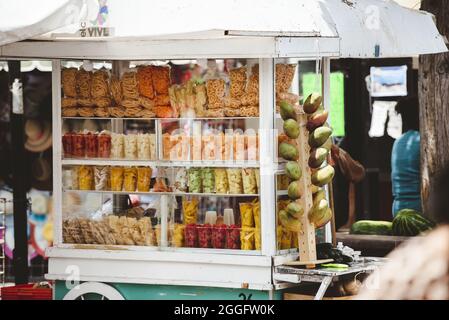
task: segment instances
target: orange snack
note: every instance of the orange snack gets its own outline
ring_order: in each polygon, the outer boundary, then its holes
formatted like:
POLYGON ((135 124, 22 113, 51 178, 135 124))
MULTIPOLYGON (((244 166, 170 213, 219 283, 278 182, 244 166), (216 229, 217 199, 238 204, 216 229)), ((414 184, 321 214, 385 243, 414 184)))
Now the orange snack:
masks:
POLYGON ((153 108, 157 118, 169 118, 173 117, 173 110, 171 106, 157 106, 153 108))
POLYGON ((154 89, 157 95, 167 95, 168 97, 168 90, 170 86, 171 81, 170 78, 170 67, 168 66, 153 66, 151 67, 152 75, 152 80, 154 89))
POLYGON ((150 66, 143 66, 138 68, 137 74, 137 78, 139 90, 140 95, 141 95, 150 99, 154 99, 154 90, 152 76, 152 67, 150 66))

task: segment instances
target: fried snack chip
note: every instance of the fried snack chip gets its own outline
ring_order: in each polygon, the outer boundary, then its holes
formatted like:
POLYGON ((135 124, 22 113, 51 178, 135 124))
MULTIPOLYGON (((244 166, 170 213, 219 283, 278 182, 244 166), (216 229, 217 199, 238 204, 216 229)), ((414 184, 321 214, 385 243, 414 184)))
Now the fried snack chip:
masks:
POLYGON ((243 188, 244 194, 257 194, 257 188, 255 174, 254 169, 250 168, 243 168, 242 171, 243 188))
POLYGON ((94 106, 94 102, 89 98, 78 98, 77 101, 78 106, 81 107, 92 107, 94 106))
POLYGON ((125 167, 124 172, 124 178, 123 187, 125 191, 130 192, 134 192, 136 191, 137 183, 137 171, 136 167, 125 167))
POLYGON ((157 118, 172 118, 173 116, 173 110, 171 106, 157 106, 153 108, 157 118))
POLYGON ((99 70, 95 72, 94 72, 92 76, 91 91, 91 97, 95 99, 96 98, 109 97, 109 75, 107 71, 105 70, 99 70))
POLYGON ((152 171, 151 167, 138 167, 137 170, 137 188, 138 192, 149 192, 150 188, 150 183, 151 179, 152 171))
POLYGON ((122 191, 124 178, 124 168, 122 167, 111 167, 110 170, 110 177, 111 181, 110 182, 111 190, 114 191, 122 191))
POLYGON ((61 99, 61 107, 64 108, 72 108, 77 106, 77 99, 75 98, 70 97, 66 97, 61 99))
POLYGON ((197 198, 193 197, 192 198, 191 200, 188 200, 184 197, 182 201, 183 215, 183 222, 185 225, 189 224, 193 224, 197 223, 198 206, 199 202, 197 198))
POLYGON ((222 168, 217 168, 214 170, 215 176, 215 181, 216 193, 221 194, 227 194, 229 191, 228 179, 227 176, 226 169, 222 168))
POLYGON ((253 228, 246 227, 242 227, 240 234, 241 250, 254 250, 255 248, 255 229, 253 228))
POLYGON ((206 88, 208 99, 208 109, 218 109, 223 107, 224 105, 225 87, 225 81, 222 79, 211 79, 206 81, 206 88))
POLYGON ((157 95, 167 95, 168 97, 169 88, 171 83, 170 74, 171 70, 169 66, 151 66, 152 77, 152 81, 154 89, 157 95))
POLYGON ((79 189, 82 190, 93 190, 94 184, 94 176, 93 167, 91 166, 85 166, 83 165, 78 168, 78 181, 79 189))
POLYGON ((241 222, 242 227, 254 227, 254 222, 253 207, 253 203, 239 203, 241 222))
POLYGON ((76 78, 76 85, 78 94, 78 98, 85 99, 90 99, 91 97, 91 88, 92 72, 86 71, 83 69, 81 69, 77 71, 76 78))
POLYGON ((124 107, 116 106, 117 107, 112 107, 108 108, 108 110, 111 116, 117 118, 123 118, 125 115, 126 109, 124 107))
POLYGON ((137 70, 137 78, 139 91, 140 95, 149 99, 153 99, 154 97, 154 90, 152 76, 152 67, 150 66, 140 66, 137 70))
POLYGON ((113 76, 111 78, 110 84, 110 88, 113 100, 114 100, 117 105, 120 105, 123 97, 122 98, 122 93, 121 82, 117 77, 113 76))
POLYGON ((242 180, 241 169, 235 168, 229 168, 225 170, 227 170, 227 174, 230 194, 242 194, 243 192, 242 180))
POLYGON ((138 102, 139 100, 139 103, 143 108, 151 110, 154 108, 155 104, 153 101, 148 98, 141 96, 140 95, 138 102))
POLYGON ((95 117, 94 108, 90 107, 80 107, 82 108, 78 108, 78 112, 79 116, 84 117, 95 117))
POLYGON ((109 112, 109 108, 103 107, 99 107, 94 109, 95 116, 100 117, 109 117, 110 113, 109 112))
POLYGON ((62 111, 62 116, 67 117, 77 117, 78 115, 78 108, 74 107, 75 108, 63 108, 62 111))
POLYGON ((163 106, 170 105, 170 99, 169 95, 157 95, 155 100, 154 103, 157 106, 163 106))
POLYGON ((61 79, 63 94, 65 97, 76 98, 77 96, 76 81, 77 69, 75 68, 66 68, 62 70, 61 79))
POLYGON ((108 97, 98 97, 93 100, 94 105, 100 108, 107 108, 111 106, 112 104, 112 100, 108 97))
POLYGON ((135 100, 139 98, 139 96, 137 78, 136 72, 135 72, 129 71, 131 72, 125 72, 123 75, 121 80, 122 94, 125 99, 135 100))

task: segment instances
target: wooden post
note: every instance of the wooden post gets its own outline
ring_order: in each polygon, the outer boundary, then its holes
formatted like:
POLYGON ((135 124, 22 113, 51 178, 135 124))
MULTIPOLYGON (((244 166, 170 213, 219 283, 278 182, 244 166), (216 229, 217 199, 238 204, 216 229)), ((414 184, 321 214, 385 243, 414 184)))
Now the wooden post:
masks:
POLYGON ((299 201, 304 209, 304 214, 301 218, 302 228, 302 232, 298 233, 299 253, 300 261, 317 261, 316 248, 315 227, 309 220, 308 215, 311 208, 312 208, 313 202, 311 190, 311 171, 308 165, 308 160, 310 152, 310 148, 308 144, 308 140, 309 134, 306 128, 307 119, 307 115, 303 113, 298 115, 298 120, 301 130, 300 136, 298 137, 299 153, 299 163, 303 173, 300 181, 301 187, 301 193, 302 195, 299 201))
MULTIPOLYGON (((440 221, 440 217, 436 216, 431 204, 432 201, 431 196, 436 193, 435 179, 441 171, 441 170, 449 165, 449 126, 448 122, 449 114, 449 53, 441 53, 443 54, 426 55, 420 56, 419 72, 420 127, 421 137, 421 190, 423 211, 424 215, 436 221, 440 221)), ((436 15, 437 25, 440 33, 449 38, 449 0, 423 0, 420 8, 436 15)))

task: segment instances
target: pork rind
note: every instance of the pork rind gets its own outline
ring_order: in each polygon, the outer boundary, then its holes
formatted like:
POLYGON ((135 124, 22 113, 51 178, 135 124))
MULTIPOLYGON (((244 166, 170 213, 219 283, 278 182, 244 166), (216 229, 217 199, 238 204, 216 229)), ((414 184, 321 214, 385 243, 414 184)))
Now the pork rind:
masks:
POLYGON ((259 115, 259 107, 257 106, 248 106, 246 107, 242 107, 240 110, 240 115, 243 117, 258 117, 259 115))
POLYGON ((227 176, 226 169, 222 168, 215 168, 214 172, 215 174, 215 183, 216 193, 219 194, 227 194, 229 191, 228 179, 227 176))
POLYGON ((211 79, 206 81, 206 88, 208 99, 208 109, 218 109, 223 108, 224 104, 225 88, 225 81, 222 79, 211 79))
POLYGON ((122 77, 121 81, 122 93, 124 99, 137 100, 139 97, 137 78, 136 72, 129 71, 131 72, 125 72, 122 77))
POLYGON ((62 70, 61 79, 61 83, 64 97, 76 98, 77 96, 76 81, 77 69, 75 68, 66 68, 62 70))
POLYGON ((244 194, 257 194, 257 187, 254 169, 250 168, 245 168, 243 169, 242 170, 242 174, 243 188, 244 194))
POLYGON ((85 99, 90 99, 91 97, 92 74, 92 72, 86 71, 83 69, 81 69, 77 71, 76 78, 76 85, 78 94, 78 98, 85 99))
POLYGON ((155 160, 156 158, 156 134, 149 134, 150 152, 150 159, 155 160))
POLYGON ((109 97, 109 75, 107 71, 105 70, 99 70, 95 72, 94 72, 92 76, 91 93, 91 97, 94 98, 109 97))
POLYGON ((227 171, 227 175, 229 187, 229 193, 232 194, 242 194, 243 192, 243 187, 242 180, 241 169, 233 168, 228 168, 227 171))
POLYGON ((124 158, 125 153, 124 152, 124 135, 122 134, 111 133, 111 157, 121 159, 119 158, 124 158))
POLYGON ((149 99, 153 99, 155 94, 154 95, 154 90, 152 76, 152 67, 150 66, 142 66, 137 68, 137 78, 139 91, 140 95, 149 99))
POLYGON ((124 154, 126 159, 137 159, 137 135, 135 134, 128 134, 124 136, 124 154))

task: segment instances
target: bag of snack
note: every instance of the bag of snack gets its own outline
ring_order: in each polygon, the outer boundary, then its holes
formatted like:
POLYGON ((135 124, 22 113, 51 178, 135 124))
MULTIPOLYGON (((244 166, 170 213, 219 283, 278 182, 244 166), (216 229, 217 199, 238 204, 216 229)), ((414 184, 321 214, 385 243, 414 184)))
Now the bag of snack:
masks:
POLYGON ((254 250, 255 248, 254 243, 255 245, 255 229, 253 228, 246 227, 242 227, 240 234, 241 248, 241 250, 254 250))
POLYGON ((248 227, 253 228, 254 224, 253 203, 240 203, 239 205, 240 211, 241 223, 242 227, 248 227))
POLYGON ((110 175, 111 177, 111 190, 114 191, 122 191, 123 186, 124 172, 124 168, 122 167, 111 167, 110 175))
POLYGON ((188 200, 184 197, 182 201, 183 215, 183 223, 186 224, 196 224, 197 220, 198 209, 198 205, 199 203, 197 198, 193 198, 190 200, 188 200))
POLYGON ((130 192, 134 192, 136 191, 137 183, 137 171, 136 167, 125 167, 124 172, 124 178, 123 187, 125 191, 130 192))
POLYGON ((211 168, 203 168, 202 170, 201 168, 202 186, 202 192, 205 193, 214 193, 215 191, 215 177, 214 170, 211 168))
POLYGON ((229 193, 232 194, 242 194, 243 192, 241 169, 235 168, 228 168, 227 171, 227 175, 229 187, 229 193))
POLYGON ((229 190, 228 181, 226 170, 227 169, 221 168, 216 168, 214 169, 215 177, 215 181, 216 193, 219 194, 227 194, 229 190))
POLYGON ((243 188, 244 194, 257 194, 257 187, 255 174, 254 169, 250 168, 245 168, 241 170, 243 171, 242 172, 243 188))
POLYGON ((201 170, 198 168, 190 168, 188 172, 189 190, 190 193, 202 193, 202 185, 201 170))

